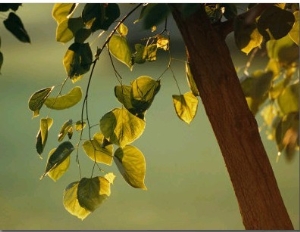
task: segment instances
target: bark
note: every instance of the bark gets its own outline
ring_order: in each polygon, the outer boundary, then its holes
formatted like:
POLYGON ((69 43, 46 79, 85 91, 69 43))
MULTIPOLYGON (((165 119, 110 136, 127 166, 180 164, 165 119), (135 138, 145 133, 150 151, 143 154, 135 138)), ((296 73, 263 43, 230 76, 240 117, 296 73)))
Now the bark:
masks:
POLYGON ((191 70, 200 94, 207 115, 210 121, 224 159, 234 190, 238 203, 243 222, 246 229, 261 229, 266 230, 275 229, 279 230, 288 229, 293 229, 293 227, 282 198, 271 166, 259 134, 257 122, 248 107, 225 41, 222 32, 217 30, 209 21, 203 8, 197 12, 187 17, 183 17, 180 12, 181 4, 170 4, 173 16, 181 33, 186 46, 191 70))

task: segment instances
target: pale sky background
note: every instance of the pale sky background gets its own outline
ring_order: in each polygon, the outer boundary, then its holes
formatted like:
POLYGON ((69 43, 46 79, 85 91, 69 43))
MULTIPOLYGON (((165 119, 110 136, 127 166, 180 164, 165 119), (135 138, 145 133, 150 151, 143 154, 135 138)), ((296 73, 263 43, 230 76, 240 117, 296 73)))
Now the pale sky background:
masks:
MULTIPOLYGON (((39 118, 32 119, 32 113, 28 108, 28 100, 31 94, 42 88, 60 84, 66 76, 62 63, 63 56, 71 42, 65 45, 55 41, 56 22, 51 17, 52 4, 33 4, 25 3, 16 13, 20 16, 31 39, 31 44, 23 44, 6 31, 3 24, 0 26, 1 48, 4 58, 0 79, 0 96, 1 118, 0 147, 1 160, 0 165, 1 186, 0 191, 1 214, 0 219, 0 228, 16 230, 84 229, 194 229, 198 230, 219 229, 244 229, 236 200, 222 156, 201 102, 199 102, 198 114, 190 126, 178 119, 173 108, 171 94, 178 94, 178 90, 170 72, 167 72, 161 82, 162 86, 146 116, 146 131, 134 144, 145 154, 147 165, 146 183, 148 191, 134 189, 125 183, 114 164, 110 167, 103 165, 104 170, 114 172, 116 176, 111 195, 97 210, 82 221, 68 213, 64 208, 62 202, 63 191, 68 184, 78 180, 78 170, 75 160, 75 153, 71 153, 71 166, 63 177, 56 182, 47 177, 40 182, 39 178, 44 171, 48 152, 59 144, 56 139, 61 124, 71 118, 76 122, 80 117, 82 101, 74 107, 64 111, 50 111, 44 106, 41 111, 41 116, 49 115, 55 120, 41 161, 35 150, 35 139, 39 126, 39 118)), ((268 141, 262 131, 262 137, 282 195, 295 229, 299 229, 299 155, 291 164, 282 159, 276 164, 276 147, 274 141, 268 141)), ((96 67, 89 96, 90 120, 96 124, 105 113, 120 105, 114 96, 113 87, 118 84, 115 77, 106 52, 104 52, 96 67)), ((168 60, 161 51, 157 62, 136 66, 132 72, 122 64, 117 66, 126 83, 141 75, 147 75, 158 78, 166 67, 168 60)), ((173 47, 172 53, 174 58, 184 60, 184 46, 170 16, 169 27, 173 47)), ((180 61, 173 61, 172 66, 183 93, 188 90, 184 70, 184 63, 180 61)), ((79 151, 83 176, 89 177, 93 164, 83 151, 79 151)), ((139 26, 133 27, 133 23, 138 14, 128 18, 126 23, 130 28, 128 41, 132 41, 141 31, 139 26)), ((248 57, 235 50, 232 53, 237 66, 244 65, 248 57)), ((65 93, 78 84, 85 90, 88 74, 84 79, 74 85, 70 83, 66 85, 65 93)), ((97 46, 101 46, 107 34, 104 34, 101 40, 91 40, 93 53, 97 46)), ((127 4, 122 7, 122 15, 133 6, 127 4)), ((254 64, 264 67, 263 60, 254 64)), ((1 20, 8 14, 1 13, 1 20)), ((74 133, 74 144, 78 137, 74 133)), ((234 49, 232 42, 229 47, 234 49)))

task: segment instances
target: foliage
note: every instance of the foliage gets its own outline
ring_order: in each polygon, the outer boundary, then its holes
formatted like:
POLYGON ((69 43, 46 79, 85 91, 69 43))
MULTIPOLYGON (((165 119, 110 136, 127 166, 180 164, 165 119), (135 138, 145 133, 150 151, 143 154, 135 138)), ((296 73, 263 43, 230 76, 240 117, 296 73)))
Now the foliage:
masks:
MULTIPOLYGON (((74 13, 79 8, 77 3, 54 4, 52 15, 57 24, 56 41, 64 43, 72 41, 63 59, 63 63, 67 76, 61 85, 58 95, 50 97, 55 86, 44 88, 33 93, 29 100, 29 108, 35 117, 39 116, 43 105, 52 110, 63 110, 76 105, 82 100, 81 117, 75 119, 66 119, 58 134, 59 145, 49 152, 45 173, 41 178, 47 175, 56 182, 68 169, 72 153, 76 150, 76 159, 80 168, 79 157, 81 147, 86 155, 94 162, 91 178, 83 177, 67 186, 63 198, 63 205, 69 213, 83 219, 96 209, 110 194, 110 187, 115 177, 113 173, 107 173, 103 176, 95 176, 94 167, 98 167, 102 174, 101 164, 110 166, 114 162, 126 182, 132 187, 146 190, 145 178, 146 172, 146 162, 143 152, 131 144, 143 134, 146 124, 145 116, 161 87, 161 80, 169 70, 178 88, 178 94, 172 95, 175 113, 185 123, 190 124, 197 112, 199 93, 187 62, 182 62, 190 91, 182 94, 172 67, 174 61, 170 51, 170 34, 167 28, 167 18, 170 12, 168 4, 138 4, 115 25, 101 47, 96 49, 94 57, 88 40, 93 33, 109 29, 120 16, 119 4, 85 3, 79 17, 73 17, 74 13), (118 83, 114 89, 115 96, 121 105, 101 116, 93 137, 91 134, 95 127, 90 122, 88 112, 88 95, 93 72, 99 57, 106 48, 118 83), (168 52, 169 62, 164 72, 157 78, 144 75, 136 78, 127 85, 123 83, 123 78, 114 65, 115 59, 133 71, 135 66, 157 60, 157 50, 168 52), (135 22, 141 22, 146 30, 150 29, 152 35, 133 45, 126 39, 130 31, 124 23, 131 14, 142 6, 140 16, 135 22), (66 81, 79 82, 88 71, 90 73, 85 91, 79 86, 73 87, 67 94, 62 94, 66 81), (79 141, 73 146, 73 131, 79 132, 79 141), (157 34, 156 29, 161 22, 165 22, 163 30, 157 34), (83 131, 87 132, 88 136, 84 137, 83 131), (69 140, 64 142, 67 134, 69 140)), ((255 55, 259 47, 266 47, 269 61, 264 70, 257 70, 250 75, 245 68, 246 77, 240 82, 250 109, 254 115, 260 111, 268 128, 267 132, 270 139, 274 139, 280 155, 284 150, 290 160, 299 146, 298 132, 299 118, 299 107, 297 103, 299 96, 299 82, 297 78, 299 54, 299 10, 290 4, 275 4, 265 10, 250 22, 246 12, 238 16, 235 4, 205 4, 206 12, 212 25, 218 25, 225 19, 234 21, 234 35, 237 46, 241 51, 255 55)), ((40 119, 40 126, 37 136, 36 147, 38 154, 42 155, 54 120, 48 116, 40 119)), ((197 11, 199 4, 182 4, 182 14, 187 17, 197 11)), ((249 11, 255 6, 249 4, 249 11)))

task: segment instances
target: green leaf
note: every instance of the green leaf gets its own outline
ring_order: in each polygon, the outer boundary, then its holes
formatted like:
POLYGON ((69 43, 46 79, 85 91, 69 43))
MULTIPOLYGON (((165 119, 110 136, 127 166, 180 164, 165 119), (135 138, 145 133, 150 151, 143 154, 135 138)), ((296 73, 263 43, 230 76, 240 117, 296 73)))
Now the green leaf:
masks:
POLYGON ((149 29, 154 26, 158 26, 161 22, 165 20, 170 12, 170 10, 167 4, 165 3, 149 3, 151 4, 147 4, 142 10, 142 11, 140 19, 142 18, 143 20, 143 25, 144 29, 149 29))
POLYGON ((292 28, 289 33, 289 35, 294 42, 299 46, 299 37, 300 31, 299 33, 300 24, 300 22, 299 24, 300 18, 299 11, 295 11, 293 14, 295 18, 295 22, 292 28))
POLYGON ((114 160, 120 172, 128 184, 135 188, 139 188, 144 190, 148 190, 144 182, 146 171, 146 162, 143 153, 135 147, 133 146, 128 145, 123 148, 118 148, 115 152, 114 156, 114 160))
POLYGON ((195 82, 192 74, 190 68, 189 63, 186 62, 185 65, 185 69, 187 81, 190 89, 194 95, 195 96, 199 96, 199 92, 195 82))
MULTIPOLYGON (((68 170, 70 163, 70 156, 67 157, 67 158, 63 160, 63 161, 48 172, 48 176, 54 181, 56 181, 68 170)), ((53 153, 54 153, 56 149, 54 148, 49 153, 49 157, 48 155, 49 159, 53 153)))
POLYGON ((58 141, 61 142, 65 136, 66 135, 72 130, 72 123, 73 123, 72 119, 70 119, 64 123, 60 130, 58 137, 58 141))
POLYGON ((40 123, 40 128, 36 138, 36 149, 39 155, 41 155, 44 149, 45 145, 47 141, 48 136, 48 132, 51 127, 53 123, 53 119, 51 118, 41 118, 40 123))
POLYGON ((83 148, 88 157, 94 161, 99 163, 103 163, 107 165, 111 165, 113 157, 112 158, 113 152, 113 145, 107 141, 104 137, 102 133, 95 133, 92 140, 88 140, 83 143, 83 148))
POLYGON ((123 105, 127 110, 131 111, 133 108, 131 101, 131 94, 132 86, 120 85, 122 86, 115 86, 114 91, 115 95, 119 101, 119 102, 123 104, 123 105))
POLYGON ((69 78, 74 82, 75 82, 81 79, 82 75, 86 73, 90 70, 90 65, 91 67, 93 57, 91 49, 88 43, 80 44, 82 43, 73 43, 68 49, 64 57, 63 62, 66 71, 69 78))
POLYGON ((83 21, 81 17, 77 17, 79 18, 68 18, 63 21, 59 23, 56 29, 56 40, 59 42, 65 43, 71 40, 75 36, 78 31, 84 27, 84 25, 83 21))
POLYGON ((194 13, 200 9, 201 5, 202 4, 196 3, 182 3, 181 11, 182 15, 186 18, 194 13))
POLYGON ((75 105, 80 101, 82 97, 82 93, 81 88, 80 86, 75 86, 77 87, 72 88, 67 94, 59 96, 55 98, 47 98, 45 102, 45 104, 48 108, 57 110, 61 110, 69 108, 75 105))
POLYGON ((126 37, 126 36, 128 33, 128 29, 126 25, 122 23, 121 23, 119 27, 118 26, 117 31, 121 36, 126 37))
POLYGON ((5 12, 11 9, 11 10, 16 11, 18 10, 19 6, 23 5, 20 3, 1 3, 0 6, 0 12, 5 12))
POLYGON ((91 35, 91 31, 90 29, 82 28, 81 28, 76 32, 75 37, 75 43, 84 43, 84 41, 91 35))
POLYGON ((67 141, 65 141, 58 146, 49 158, 47 162, 46 169, 44 173, 41 177, 40 179, 41 179, 47 175, 48 175, 49 172, 55 168, 60 164, 71 154, 74 149, 74 147, 71 142, 67 141))
POLYGON ((77 196, 80 206, 92 212, 99 207, 102 202, 108 197, 109 197, 111 193, 110 188, 110 182, 106 179, 103 177, 96 177, 92 178, 82 178, 79 183, 78 185, 77 196))
POLYGON ((130 48, 125 37, 118 35, 113 35, 110 40, 108 44, 108 47, 111 54, 118 60, 126 65, 131 69, 132 69, 132 63, 131 59, 132 55, 130 48))
POLYGON ((157 45, 155 44, 151 44, 153 45, 146 46, 144 49, 143 55, 143 59, 144 59, 151 62, 151 61, 155 61, 156 59, 157 49, 157 45))
POLYGON ((52 17, 56 20, 57 24, 58 24, 70 17, 74 12, 77 6, 78 6, 78 2, 77 4, 73 3, 55 3, 52 10, 52 17))
POLYGON ((123 147, 137 139, 143 132, 145 128, 145 121, 137 117, 130 113, 127 109, 123 108, 115 108, 115 109, 105 114, 100 120, 100 128, 105 138, 112 143, 123 147))
POLYGON ((113 23, 117 20, 120 15, 120 10, 118 4, 114 3, 102 3, 98 5, 100 5, 100 9, 101 13, 98 13, 91 27, 92 32, 94 32, 100 29, 104 30, 108 30, 108 29, 111 25, 113 23))
POLYGON ((28 103, 29 107, 30 110, 33 111, 33 117, 35 117, 39 115, 39 112, 44 103, 52 91, 54 87, 53 85, 52 87, 48 87, 40 90, 32 94, 30 98, 28 103))
POLYGON ((131 95, 132 99, 131 102, 133 106, 137 112, 143 112, 147 110, 151 105, 153 101, 155 96, 158 92, 160 89, 160 81, 157 81, 148 76, 141 76, 132 81, 131 86, 132 86, 131 91, 131 95))
POLYGON ((270 6, 262 13, 257 22, 257 26, 259 33, 263 35, 266 40, 273 39, 279 39, 287 35, 290 31, 295 21, 295 17, 294 17, 293 13, 275 6, 270 6))
POLYGON ((300 86, 298 81, 297 83, 290 85, 282 91, 277 100, 277 102, 283 114, 288 114, 290 113, 299 111, 299 90, 300 86))
POLYGON ((80 219, 85 219, 91 212, 80 206, 77 196, 79 180, 68 185, 65 190, 63 196, 63 204, 66 210, 71 214, 78 217, 80 219))
POLYGON ((11 12, 10 11, 8 18, 3 21, 4 24, 7 30, 11 32, 14 36, 22 42, 26 43, 30 43, 30 38, 26 30, 25 29, 23 24, 21 20, 15 13, 11 12))
POLYGON ((86 122, 84 122, 80 120, 75 123, 75 127, 76 131, 80 131, 84 129, 86 125, 86 122))
POLYGON ((172 95, 174 107, 177 115, 179 118, 188 124, 192 121, 196 114, 198 105, 198 99, 194 95, 192 92, 188 92, 183 95, 172 95))
POLYGON ((234 23, 234 34, 235 42, 238 48, 242 51, 247 54, 254 48, 260 46, 263 40, 262 36, 258 31, 255 24, 249 24, 247 23, 245 18, 242 18, 236 17, 234 23))
POLYGON ((133 55, 133 59, 134 63, 141 64, 145 63, 146 59, 146 57, 144 57, 144 54, 145 46, 141 44, 135 44, 135 50, 136 50, 134 54, 133 55))

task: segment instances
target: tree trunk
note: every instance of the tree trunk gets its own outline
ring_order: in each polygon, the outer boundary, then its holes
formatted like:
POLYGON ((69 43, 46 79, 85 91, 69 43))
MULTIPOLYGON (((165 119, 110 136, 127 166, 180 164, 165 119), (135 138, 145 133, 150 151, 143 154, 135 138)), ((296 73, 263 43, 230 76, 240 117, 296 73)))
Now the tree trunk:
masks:
POLYGON ((170 4, 173 16, 181 33, 187 49, 189 63, 191 71, 199 91, 204 106, 221 150, 238 202, 243 222, 246 229, 261 229, 266 230, 275 229, 279 230, 288 229, 293 229, 293 227, 282 198, 271 166, 259 134, 257 122, 248 107, 225 41, 222 35, 209 21, 203 8, 191 15, 187 17, 182 16, 180 12, 181 4, 170 4))

